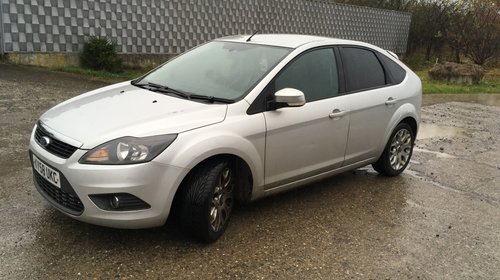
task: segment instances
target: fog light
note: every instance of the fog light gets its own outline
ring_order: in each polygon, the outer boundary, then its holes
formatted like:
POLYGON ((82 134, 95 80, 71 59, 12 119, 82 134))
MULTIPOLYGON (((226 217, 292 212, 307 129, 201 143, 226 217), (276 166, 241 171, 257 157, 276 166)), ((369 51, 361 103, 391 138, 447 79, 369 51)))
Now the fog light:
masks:
POLYGON ((152 208, 149 204, 137 197, 131 194, 127 193, 112 193, 108 194, 99 194, 89 195, 89 197, 95 205, 101 209, 109 211, 127 211, 142 210, 152 208))
POLYGON ((111 197, 110 202, 110 206, 115 209, 119 208, 120 206, 120 201, 118 197, 118 196, 115 195, 111 197))

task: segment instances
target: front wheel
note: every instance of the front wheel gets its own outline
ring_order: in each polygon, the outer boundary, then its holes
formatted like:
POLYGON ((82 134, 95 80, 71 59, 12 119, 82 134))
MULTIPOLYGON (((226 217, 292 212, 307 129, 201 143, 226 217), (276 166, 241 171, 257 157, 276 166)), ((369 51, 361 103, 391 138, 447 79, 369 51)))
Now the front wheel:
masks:
POLYGON ((372 165, 375 170, 381 174, 387 176, 397 176, 406 168, 410 160, 412 153, 415 137, 413 131, 409 125, 405 123, 400 123, 395 128, 382 154, 376 163, 372 165))
POLYGON ((234 204, 234 171, 232 166, 226 161, 209 161, 196 168, 187 180, 182 193, 180 208, 180 223, 185 232, 205 242, 212 242, 218 239, 224 232, 228 224, 234 204))

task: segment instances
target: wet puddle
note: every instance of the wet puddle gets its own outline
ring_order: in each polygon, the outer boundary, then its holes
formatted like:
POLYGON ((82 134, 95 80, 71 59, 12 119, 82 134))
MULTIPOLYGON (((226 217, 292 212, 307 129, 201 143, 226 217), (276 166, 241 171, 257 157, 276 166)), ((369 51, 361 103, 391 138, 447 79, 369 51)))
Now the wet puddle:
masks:
POLYGON ((449 126, 444 126, 432 124, 421 123, 417 136, 417 139, 425 139, 439 137, 448 137, 464 135, 467 131, 466 129, 449 126))

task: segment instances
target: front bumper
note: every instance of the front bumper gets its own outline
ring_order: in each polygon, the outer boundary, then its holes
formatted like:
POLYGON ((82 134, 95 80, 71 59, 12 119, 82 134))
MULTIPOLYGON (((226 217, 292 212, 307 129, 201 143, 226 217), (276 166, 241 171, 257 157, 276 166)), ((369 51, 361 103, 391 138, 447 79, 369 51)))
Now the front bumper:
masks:
POLYGON ((56 156, 41 147, 34 139, 34 132, 30 139, 30 160, 33 154, 44 163, 60 173, 62 185, 60 189, 47 181, 40 181, 35 170, 33 170, 36 188, 56 209, 73 218, 85 222, 103 226, 119 228, 143 228, 159 226, 164 224, 168 216, 175 193, 182 180, 189 170, 153 161, 148 163, 129 165, 91 165, 78 163, 79 159, 85 154, 86 150, 77 150, 68 160, 56 156), (108 194, 111 193, 124 193, 131 194, 142 200, 151 206, 147 209, 128 211, 111 211, 101 209, 90 199, 89 195, 108 194), (49 194, 47 188, 59 192, 49 194), (79 211, 78 199, 81 203, 81 210, 79 211), (44 187, 40 182, 50 185, 44 187))

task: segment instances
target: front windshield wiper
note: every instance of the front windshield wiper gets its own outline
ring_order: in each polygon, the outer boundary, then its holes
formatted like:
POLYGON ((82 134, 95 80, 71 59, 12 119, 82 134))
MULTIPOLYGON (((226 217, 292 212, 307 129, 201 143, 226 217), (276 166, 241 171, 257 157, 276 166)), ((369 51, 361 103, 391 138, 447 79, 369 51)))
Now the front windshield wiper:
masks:
POLYGON ((170 88, 169 87, 154 83, 148 82, 143 84, 139 83, 133 83, 131 84, 139 87, 146 88, 146 87, 150 90, 159 92, 175 94, 176 95, 189 100, 191 95, 182 91, 170 88))
POLYGON ((183 98, 191 100, 194 99, 207 101, 211 103, 219 102, 224 103, 234 103, 234 100, 219 97, 200 95, 195 94, 191 94, 178 90, 174 89, 158 84, 149 82, 145 83, 139 83, 132 80, 131 84, 142 88, 146 88, 153 91, 168 93, 174 94, 183 98))
POLYGON ((234 103, 234 100, 225 98, 211 96, 199 95, 195 94, 191 94, 190 96, 190 100, 191 99, 205 100, 211 103, 217 102, 226 103, 234 103))

